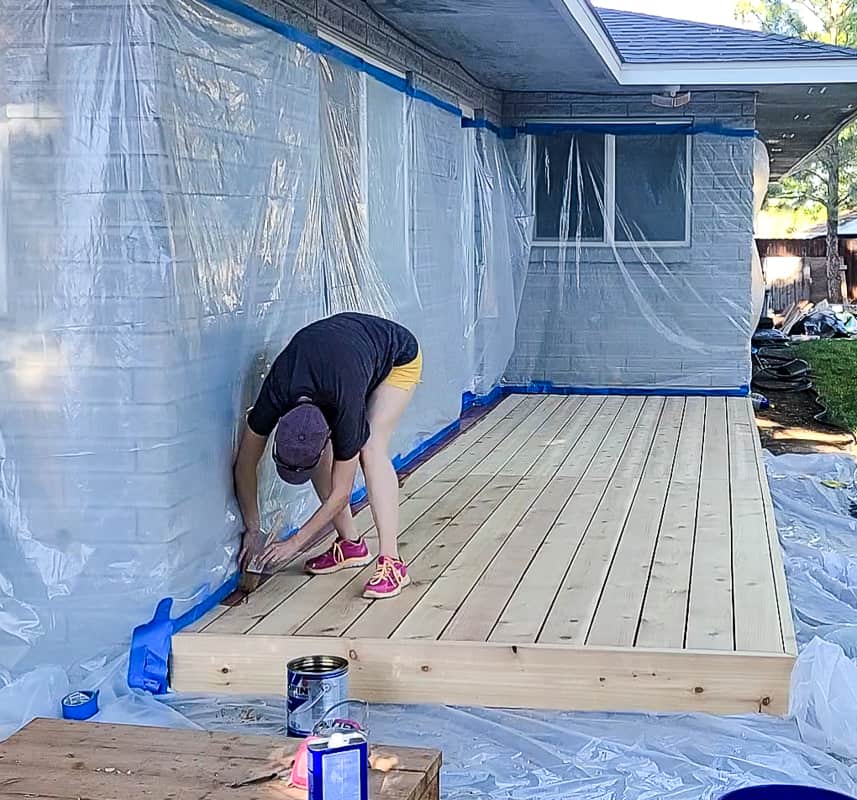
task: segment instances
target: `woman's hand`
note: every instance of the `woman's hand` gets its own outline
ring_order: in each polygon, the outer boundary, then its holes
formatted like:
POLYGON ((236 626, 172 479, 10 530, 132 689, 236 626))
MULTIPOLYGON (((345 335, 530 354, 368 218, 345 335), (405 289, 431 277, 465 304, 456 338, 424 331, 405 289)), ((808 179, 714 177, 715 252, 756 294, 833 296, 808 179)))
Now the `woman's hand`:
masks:
POLYGON ((257 563, 261 571, 268 572, 275 571, 292 561, 299 553, 303 548, 305 542, 300 535, 296 535, 284 541, 276 542, 266 547, 257 561, 257 563))
POLYGON ((257 557, 264 549, 265 537, 259 528, 247 528, 242 535, 242 544, 239 556, 239 566, 242 571, 247 571, 257 557))

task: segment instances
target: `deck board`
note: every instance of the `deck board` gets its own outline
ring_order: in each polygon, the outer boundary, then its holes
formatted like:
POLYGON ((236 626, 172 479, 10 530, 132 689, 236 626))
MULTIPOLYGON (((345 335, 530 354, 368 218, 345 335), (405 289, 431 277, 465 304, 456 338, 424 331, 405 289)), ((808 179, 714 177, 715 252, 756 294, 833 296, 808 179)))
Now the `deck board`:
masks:
POLYGON ((705 400, 701 398, 687 398, 674 462, 663 510, 654 556, 635 644, 641 647, 660 647, 682 649, 685 639, 692 557, 695 538, 700 479, 701 459, 705 413, 705 400))
MULTIPOLYGON (((400 548, 414 581, 397 599, 365 601, 360 592, 373 567, 311 579, 296 564, 267 582, 242 605, 218 609, 175 640, 174 686, 191 690, 250 691, 282 682, 282 657, 325 651, 346 654, 355 664, 353 679, 366 699, 377 700, 616 710, 762 712, 786 712, 789 671, 794 658, 794 632, 768 487, 749 400, 742 398, 579 396, 520 396, 507 399, 409 476, 402 491, 400 548)), ((370 514, 361 511, 357 525, 375 543, 370 514)))
POLYGON ((663 516, 666 496, 673 467, 684 408, 684 400, 680 398, 668 398, 665 404, 647 462, 623 526, 608 573, 603 580, 603 589, 586 642, 593 645, 634 646, 658 534, 663 516))
POLYGON ((733 540, 732 554, 735 631, 735 648, 741 650, 760 649, 769 651, 783 648, 775 581, 775 573, 766 526, 765 511, 752 440, 757 434, 746 403, 738 398, 729 398, 727 402, 730 460, 730 482, 733 540))
POLYGON ((685 644, 689 649, 734 650, 734 619, 732 583, 732 539, 730 515, 729 455, 725 398, 707 398, 706 404, 697 527, 692 565, 690 595, 685 644))

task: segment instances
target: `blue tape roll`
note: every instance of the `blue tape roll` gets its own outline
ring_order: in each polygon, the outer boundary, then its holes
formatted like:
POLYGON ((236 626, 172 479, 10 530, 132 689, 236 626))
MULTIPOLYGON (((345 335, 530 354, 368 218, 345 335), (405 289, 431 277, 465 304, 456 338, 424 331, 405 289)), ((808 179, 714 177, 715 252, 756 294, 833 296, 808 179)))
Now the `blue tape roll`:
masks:
POLYGON ((77 691, 71 693, 62 699, 62 715, 64 719, 73 720, 87 720, 94 716, 98 711, 98 691, 77 691))

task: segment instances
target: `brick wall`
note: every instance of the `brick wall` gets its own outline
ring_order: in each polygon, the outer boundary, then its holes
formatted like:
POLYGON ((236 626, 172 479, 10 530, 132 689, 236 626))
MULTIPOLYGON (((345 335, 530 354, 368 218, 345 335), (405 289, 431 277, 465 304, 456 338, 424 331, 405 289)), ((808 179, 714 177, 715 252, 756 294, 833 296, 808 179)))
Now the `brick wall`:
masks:
POLYGON ((462 102, 495 121, 499 121, 502 108, 502 93, 481 84, 456 62, 441 57, 407 36, 372 10, 371 5, 363 0, 247 0, 252 5, 270 16, 312 33, 317 33, 320 27, 329 30, 360 47, 364 51, 379 58, 382 62, 407 73, 411 73, 416 86, 454 104, 462 102))
POLYGON ((3 18, 14 47, 6 50, 0 101, 10 113, 8 174, 9 315, 0 321, 8 364, 0 373, 0 427, 5 445, 0 527, 15 534, 0 537, 0 568, 14 595, 13 615, 28 621, 25 641, 0 632, 0 664, 17 666, 89 655, 94 641, 117 644, 168 593, 190 602, 226 579, 237 539, 230 470, 235 415, 257 388, 264 365, 298 327, 322 313, 320 286, 298 282, 282 264, 297 261, 318 158, 317 70, 297 49, 272 34, 248 45, 224 40, 216 51, 208 45, 208 32, 160 4, 90 3, 60 0, 43 16, 36 2, 3 18))
MULTIPOLYGON (((186 607, 229 575, 239 527, 230 484, 233 437, 240 411, 252 402, 266 368, 293 332, 312 319, 356 303, 400 317, 418 331, 432 376, 398 446, 404 451, 455 417, 467 376, 461 299, 472 235, 472 165, 459 119, 421 102, 410 116, 412 128, 372 149, 374 198, 413 197, 413 209, 374 206, 367 223, 372 259, 339 264, 322 247, 317 196, 323 135, 317 57, 270 32, 247 28, 240 39, 220 35, 219 11, 158 0, 130 4, 122 0, 54 0, 47 12, 37 0, 9 8, 0 0, 10 47, 0 48, 0 104, 10 115, 7 190, 10 314, 0 318, 4 346, 0 364, 0 605, 21 631, 0 624, 0 666, 15 668, 88 656, 99 647, 122 642, 162 596, 173 595, 186 607), (403 268, 403 251, 384 246, 395 219, 402 245, 412 241, 412 275, 403 268), (401 183, 411 146, 414 154, 412 186, 401 183)), ((423 71, 413 81, 450 99, 500 109, 499 97, 467 83, 455 66, 427 57, 358 4, 313 3, 259 7, 311 31, 321 19, 400 66, 423 71)), ((263 509, 273 525, 293 524, 310 510, 310 492, 286 494, 266 463, 261 479, 263 509)), ((387 118, 402 118, 403 97, 384 86, 369 98, 387 106, 387 118)), ((330 184, 347 174, 348 163, 325 164, 330 184)))
MULTIPOLYGON (((748 383, 751 291, 753 140, 702 135, 693 138, 692 150, 690 246, 649 249, 570 246, 533 248, 519 319, 515 352, 505 378, 514 383, 545 379, 561 385, 632 387, 733 387, 748 383)), ((504 112, 507 124, 540 118, 694 118, 697 123, 753 129, 754 97, 740 92, 695 93, 692 104, 675 112, 655 108, 648 97, 595 97, 551 93, 507 94, 504 112)), ((522 139, 509 143, 511 154, 520 166, 526 157, 522 139)))

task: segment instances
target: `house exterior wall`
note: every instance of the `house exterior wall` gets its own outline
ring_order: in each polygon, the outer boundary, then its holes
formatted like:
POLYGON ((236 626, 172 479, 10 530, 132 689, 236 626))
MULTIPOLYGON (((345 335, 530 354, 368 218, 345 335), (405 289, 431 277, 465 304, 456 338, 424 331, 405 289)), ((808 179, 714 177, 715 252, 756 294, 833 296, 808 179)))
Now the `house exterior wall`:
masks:
POLYGON ((390 66, 412 75, 415 86, 454 104, 465 103, 480 115, 498 122, 502 111, 502 93, 479 83, 455 62, 442 58, 408 37, 372 10, 364 0, 244 0, 249 4, 270 16, 311 33, 324 29, 334 33, 390 66))
MULTIPOLYGON (((508 382, 548 381, 565 386, 613 387, 734 388, 748 383, 751 298, 751 258, 753 243, 753 139, 701 135, 692 137, 690 246, 641 249, 579 246, 533 246, 519 318, 515 351, 505 377, 508 382)), ((754 95, 734 92, 694 93, 691 104, 674 112, 653 107, 649 96, 585 96, 551 93, 506 94, 504 112, 506 125, 540 119, 633 119, 692 118, 698 123, 753 129, 755 117, 754 95)), ((510 149, 520 166, 526 154, 521 139, 510 142, 510 149)))
MULTIPOLYGON (((222 583, 232 571, 240 524, 232 495, 231 457, 238 410, 249 406, 271 360, 298 327, 324 314, 329 303, 359 295, 372 276, 354 274, 349 286, 310 281, 318 246, 301 234, 310 209, 320 145, 318 70, 287 54, 286 39, 269 53, 253 38, 246 45, 258 60, 244 61, 240 45, 214 53, 192 25, 157 26, 174 12, 171 0, 101 0, 58 0, 45 9, 32 0, 21 12, 4 15, 0 71, 0 127, 9 137, 0 184, 5 199, 8 263, 8 311, 0 313, 0 605, 21 631, 0 624, 0 668, 89 656, 95 630, 100 644, 125 642, 133 623, 147 619, 159 599, 171 593, 187 608, 222 583), (305 266, 284 280, 276 259, 305 266), (279 248, 274 259, 263 245, 273 239, 279 248)), ((425 350, 445 353, 441 361, 464 366, 463 321, 457 328, 448 317, 462 293, 460 204, 466 199, 465 140, 457 118, 423 103, 417 119, 424 162, 413 170, 421 204, 415 209, 425 350), (432 226, 443 225, 449 253, 432 248, 432 226), (445 217, 431 206, 443 183, 445 217), (460 147, 434 151, 455 134, 460 147)), ((468 81, 455 66, 431 57, 379 21, 361 2, 256 3, 265 12, 313 32, 321 22, 413 74, 414 83, 443 97, 500 112, 500 96, 468 81)), ((420 434, 431 434, 457 414, 462 389, 457 371, 443 391, 425 393, 420 434)), ((268 509, 284 508, 274 487, 261 498, 268 509)))

